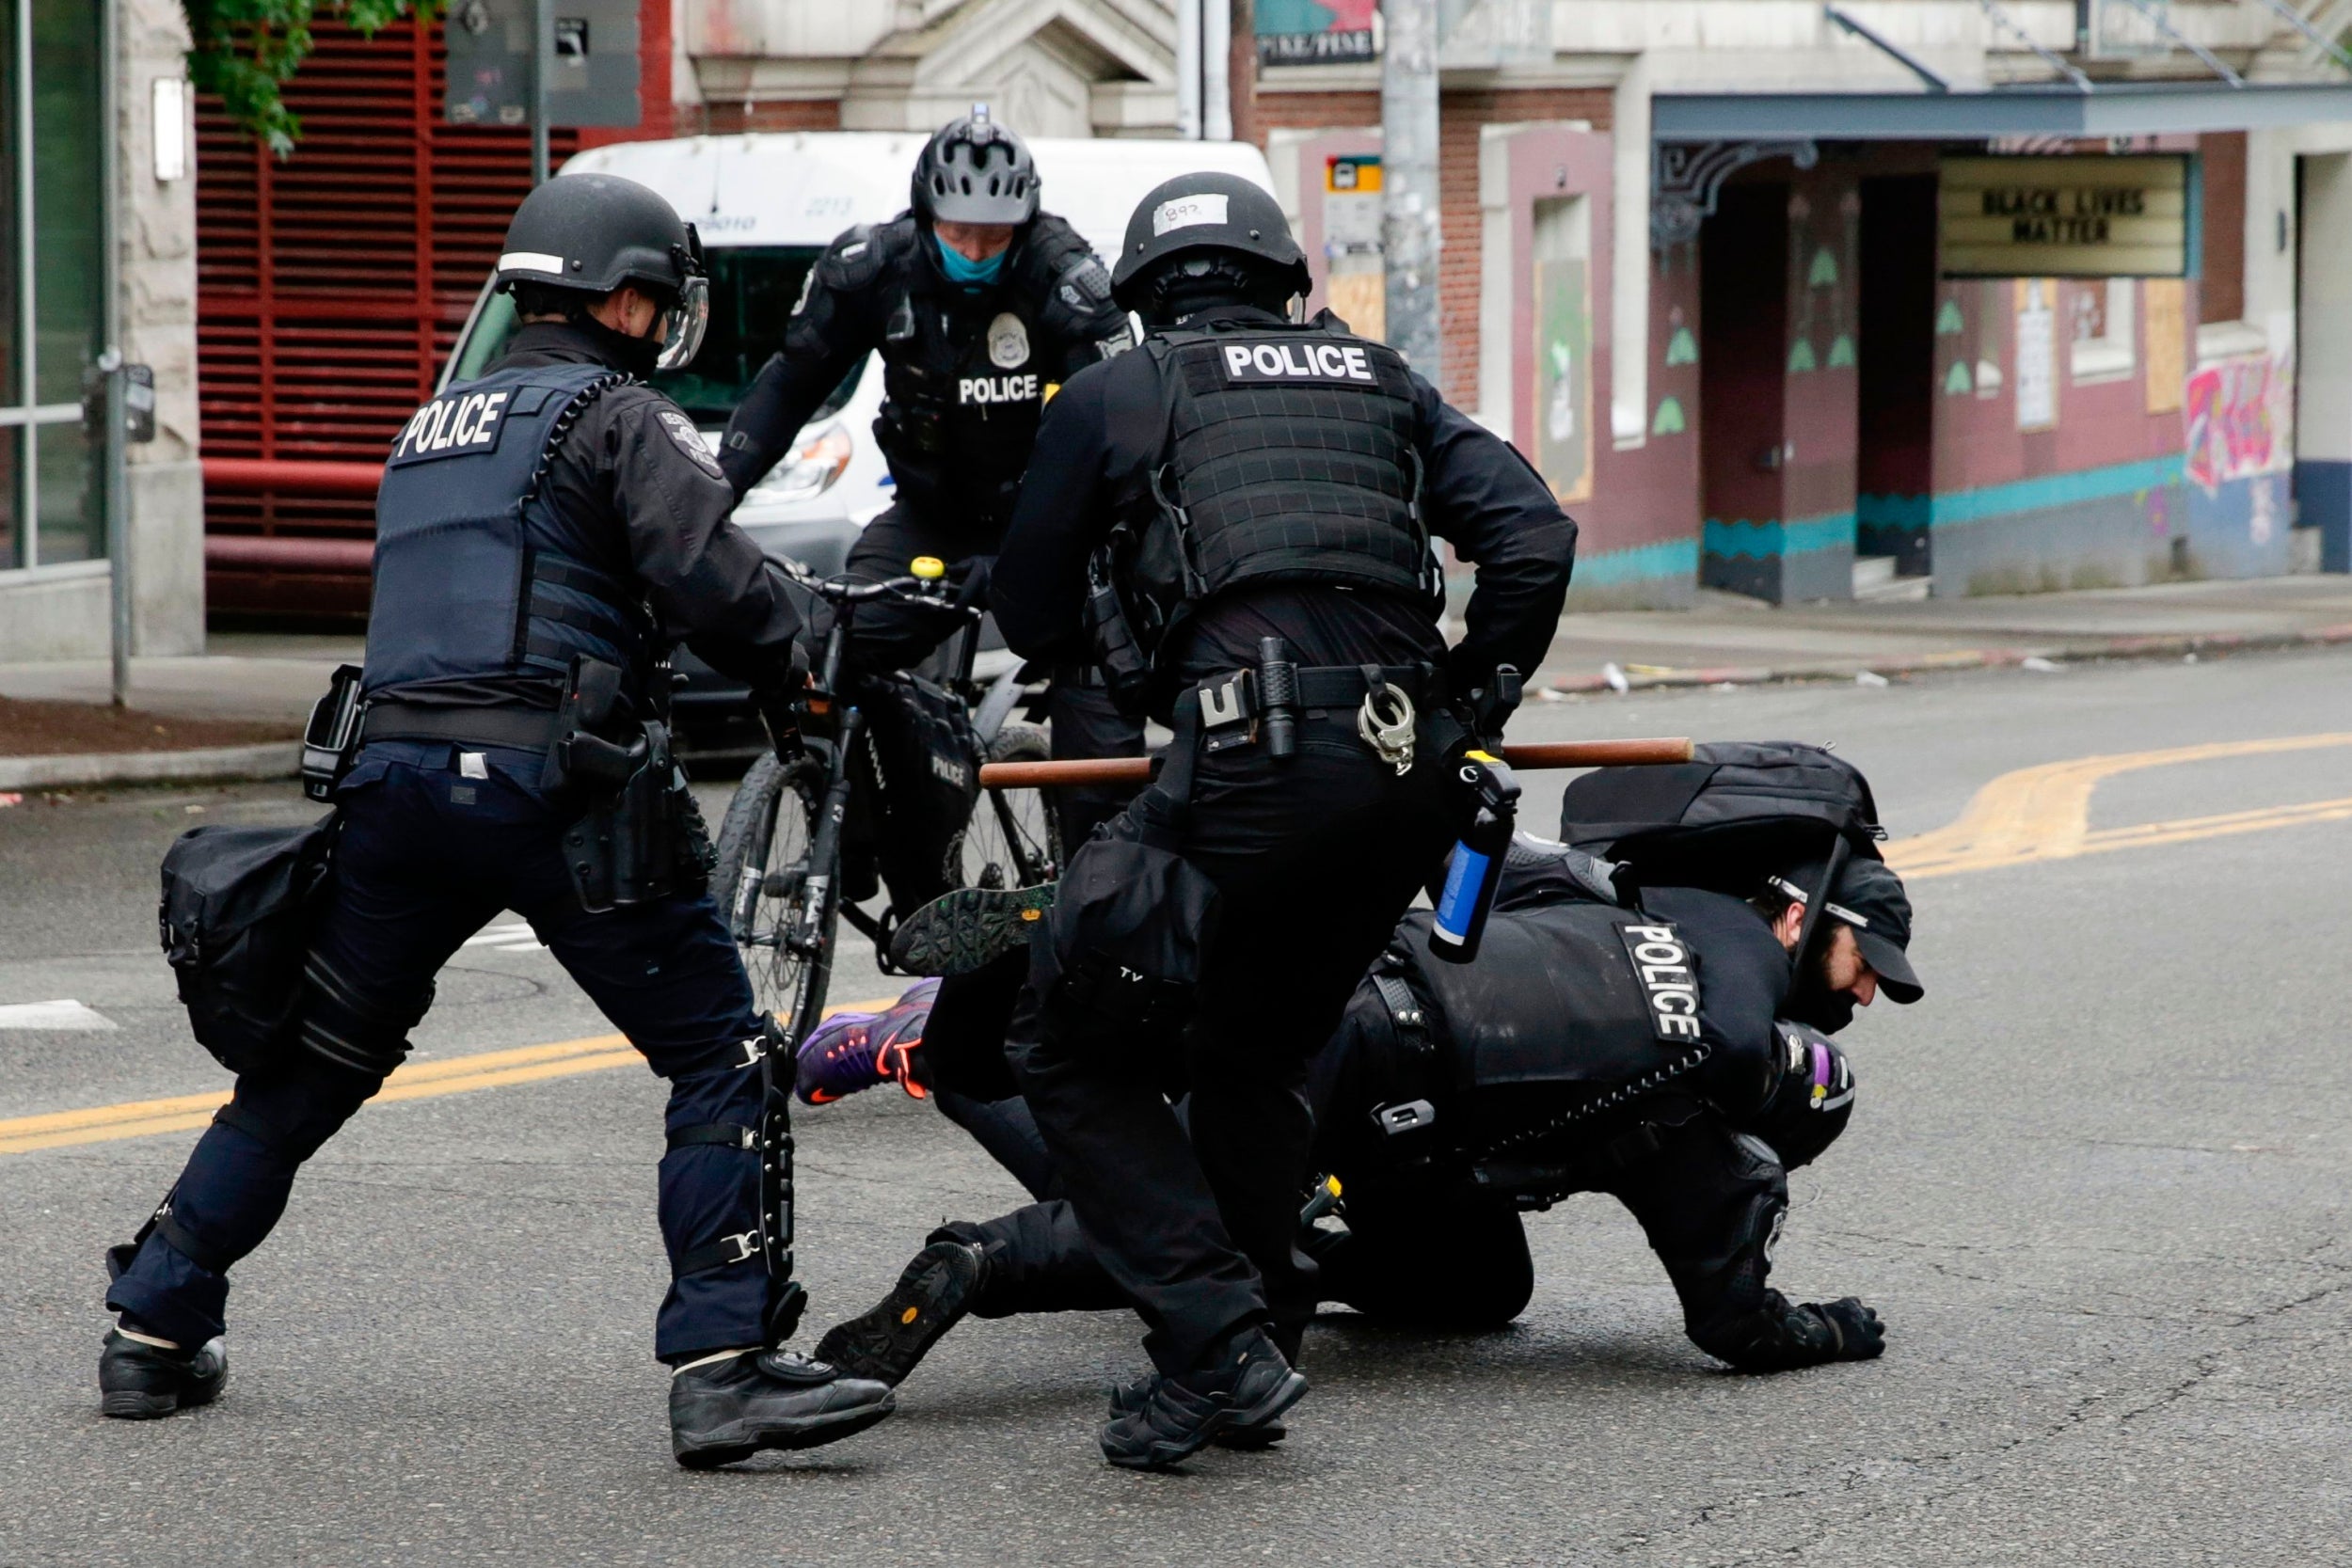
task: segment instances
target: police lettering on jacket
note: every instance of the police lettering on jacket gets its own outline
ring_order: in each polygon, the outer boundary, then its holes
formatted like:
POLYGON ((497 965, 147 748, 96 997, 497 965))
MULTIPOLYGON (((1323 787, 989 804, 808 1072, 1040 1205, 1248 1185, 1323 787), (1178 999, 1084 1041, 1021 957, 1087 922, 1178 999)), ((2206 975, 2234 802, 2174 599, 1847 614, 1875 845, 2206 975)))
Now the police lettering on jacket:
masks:
POLYGON ((1619 931, 1648 1004, 1654 1034, 1661 1042, 1696 1042, 1700 1037, 1698 979, 1686 944, 1674 926, 1663 924, 1624 926, 1619 931))
POLYGON ((969 376, 960 377, 958 384, 958 402, 964 405, 993 404, 1037 401, 1040 391, 1040 375, 1034 372, 1020 374, 969 376))
POLYGON ((1223 366, 1227 381, 1342 381, 1372 385, 1376 379, 1365 349, 1360 345, 1293 341, 1280 342, 1235 343, 1223 345, 1223 366))
POLYGON ((497 445, 499 423, 509 391, 458 393, 422 404, 404 428, 393 448, 392 460, 488 451, 497 445))

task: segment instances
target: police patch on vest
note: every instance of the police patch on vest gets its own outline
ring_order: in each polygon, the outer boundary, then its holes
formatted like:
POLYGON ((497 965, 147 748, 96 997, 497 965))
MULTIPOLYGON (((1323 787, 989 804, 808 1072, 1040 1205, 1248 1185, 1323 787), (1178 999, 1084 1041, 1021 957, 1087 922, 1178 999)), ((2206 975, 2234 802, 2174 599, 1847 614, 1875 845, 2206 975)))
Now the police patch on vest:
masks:
POLYGON ((698 431, 690 419, 677 409, 657 409, 656 418, 675 445, 711 477, 724 479, 724 471, 708 449, 698 431))
POLYGON ((1364 346, 1326 341, 1295 341, 1283 342, 1232 343, 1221 346, 1221 361, 1227 382, 1347 382, 1372 386, 1377 381, 1364 346))
POLYGON ((410 460, 481 453, 495 451, 509 390, 453 394, 426 403, 414 413, 395 442, 389 461, 396 463, 410 460))
POLYGON ((962 377, 958 382, 958 403, 966 405, 996 404, 1037 401, 1040 394, 1040 376, 1035 373, 1014 375, 962 377))
POLYGON ((986 341, 991 362, 999 369, 1011 370, 1025 364, 1030 356, 1030 344, 1025 325, 1019 317, 1009 312, 1003 312, 994 317, 987 328, 986 341))
POLYGON ((1647 1002, 1654 1036, 1663 1043, 1695 1043, 1700 1039, 1698 982, 1688 946, 1671 923, 1627 925, 1618 930, 1647 1002))

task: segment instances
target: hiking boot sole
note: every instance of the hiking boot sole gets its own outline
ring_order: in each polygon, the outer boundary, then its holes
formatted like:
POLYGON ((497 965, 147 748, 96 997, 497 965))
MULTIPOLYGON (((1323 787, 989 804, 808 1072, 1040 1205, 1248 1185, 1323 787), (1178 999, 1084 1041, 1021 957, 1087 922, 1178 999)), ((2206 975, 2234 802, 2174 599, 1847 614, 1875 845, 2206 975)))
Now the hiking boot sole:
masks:
POLYGON ((963 1315, 978 1280, 978 1262, 968 1244, 957 1243, 935 1243, 911 1261, 886 1298, 866 1313, 834 1326, 819 1339, 813 1355, 852 1377, 871 1379, 896 1387, 963 1315))
POLYGON ((798 1419, 786 1423, 734 1423, 716 1433, 689 1440, 674 1436, 674 1455, 678 1465, 691 1469, 709 1469, 739 1462, 759 1451, 803 1449, 822 1446, 852 1436, 879 1423, 896 1411, 895 1398, 882 1402, 798 1419))
POLYGON ((893 966, 912 974, 947 976, 972 973, 1028 944, 1029 935, 1055 903, 1057 883, 1044 883, 1020 890, 961 889, 951 891, 920 909, 900 924, 890 942, 890 957, 893 966))

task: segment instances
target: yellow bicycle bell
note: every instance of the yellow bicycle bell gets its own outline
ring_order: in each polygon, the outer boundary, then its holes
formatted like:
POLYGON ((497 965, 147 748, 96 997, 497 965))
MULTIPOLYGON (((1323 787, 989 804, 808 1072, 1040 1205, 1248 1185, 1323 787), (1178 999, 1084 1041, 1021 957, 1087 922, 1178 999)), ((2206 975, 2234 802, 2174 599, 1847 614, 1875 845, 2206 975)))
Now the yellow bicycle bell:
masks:
POLYGON ((940 558, 926 555, 914 558, 910 563, 910 572, 915 578, 928 582, 936 581, 944 578, 946 569, 946 564, 940 558))

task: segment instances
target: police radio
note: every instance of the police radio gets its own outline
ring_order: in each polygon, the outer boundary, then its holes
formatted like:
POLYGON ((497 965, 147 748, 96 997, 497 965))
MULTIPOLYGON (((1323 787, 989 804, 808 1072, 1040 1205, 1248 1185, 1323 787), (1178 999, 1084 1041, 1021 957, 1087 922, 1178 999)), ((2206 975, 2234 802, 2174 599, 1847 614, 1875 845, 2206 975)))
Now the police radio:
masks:
POLYGON ((1475 959, 1497 892, 1515 825, 1517 801, 1521 791, 1508 767, 1490 752, 1473 750, 1464 752, 1456 766, 1455 783, 1469 805, 1469 823, 1452 853, 1447 877, 1436 909, 1428 945, 1435 957, 1465 965, 1475 959))

